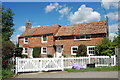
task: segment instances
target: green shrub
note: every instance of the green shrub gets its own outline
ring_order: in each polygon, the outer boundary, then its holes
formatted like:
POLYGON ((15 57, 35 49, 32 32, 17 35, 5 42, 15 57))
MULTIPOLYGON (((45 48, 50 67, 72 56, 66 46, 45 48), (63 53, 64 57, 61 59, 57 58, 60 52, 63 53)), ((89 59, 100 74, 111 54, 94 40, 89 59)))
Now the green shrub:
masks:
POLYGON ((26 54, 22 54, 22 58, 27 58, 27 55, 26 54))
POLYGON ((12 56, 13 58, 14 48, 14 44, 10 41, 4 41, 3 39, 2 44, 2 48, 1 46, 2 50, 2 57, 1 55, 2 59, 2 68, 8 68, 12 65, 9 64, 9 60, 12 56))
POLYGON ((109 39, 105 38, 100 42, 102 43, 100 43, 95 47, 96 55, 103 56, 111 56, 115 54, 115 48, 113 44, 109 39))
POLYGON ((53 55, 51 54, 47 54, 48 59, 49 58, 53 58, 53 55))
POLYGON ((41 47, 34 47, 33 50, 33 58, 39 58, 40 56, 41 51, 41 47))
POLYGON ((18 57, 22 57, 22 52, 23 48, 17 47, 19 48, 15 48, 15 56, 18 57))
POLYGON ((76 54, 77 57, 82 56, 87 56, 87 47, 86 46, 81 44, 81 45, 78 46, 77 55, 76 54))

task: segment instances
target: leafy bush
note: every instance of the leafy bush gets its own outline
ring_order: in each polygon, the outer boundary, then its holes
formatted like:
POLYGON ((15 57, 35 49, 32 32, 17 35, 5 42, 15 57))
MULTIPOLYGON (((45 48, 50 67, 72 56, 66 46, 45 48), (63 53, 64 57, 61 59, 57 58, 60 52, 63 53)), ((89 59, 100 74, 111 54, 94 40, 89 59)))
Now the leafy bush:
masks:
POLYGON ((24 58, 27 58, 27 55, 26 54, 22 54, 23 59, 24 58))
POLYGON ((47 54, 48 59, 49 58, 53 58, 53 55, 51 54, 47 54))
POLYGON ((77 57, 82 56, 87 56, 87 47, 84 45, 82 44, 78 46, 77 55, 76 54, 77 57))
POLYGON ((3 47, 2 45, 2 68, 8 68, 12 65, 9 63, 9 60, 12 56, 13 58, 14 48, 14 44, 10 41, 4 41, 3 39, 2 43, 3 47))
POLYGON ((104 38, 101 42, 100 44, 99 44, 95 47, 96 55, 103 56, 111 56, 115 54, 115 49, 114 51, 115 48, 112 42, 106 38, 104 38))
POLYGON ((34 47, 33 50, 33 57, 35 58, 39 58, 40 56, 41 51, 41 47, 34 47))
POLYGON ((15 57, 22 57, 22 52, 23 48, 15 48, 15 57))

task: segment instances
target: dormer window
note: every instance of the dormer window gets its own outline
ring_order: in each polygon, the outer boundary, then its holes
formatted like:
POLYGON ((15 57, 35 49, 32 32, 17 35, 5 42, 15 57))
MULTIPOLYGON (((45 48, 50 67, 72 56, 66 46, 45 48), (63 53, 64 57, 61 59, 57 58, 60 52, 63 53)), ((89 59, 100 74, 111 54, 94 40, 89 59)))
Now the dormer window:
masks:
POLYGON ((74 39, 75 40, 90 40, 91 39, 91 35, 76 35, 74 39))
POLYGON ((42 43, 46 43, 47 41, 47 35, 43 35, 42 38, 42 43))
POLYGON ((24 44, 28 44, 28 38, 24 38, 24 44))

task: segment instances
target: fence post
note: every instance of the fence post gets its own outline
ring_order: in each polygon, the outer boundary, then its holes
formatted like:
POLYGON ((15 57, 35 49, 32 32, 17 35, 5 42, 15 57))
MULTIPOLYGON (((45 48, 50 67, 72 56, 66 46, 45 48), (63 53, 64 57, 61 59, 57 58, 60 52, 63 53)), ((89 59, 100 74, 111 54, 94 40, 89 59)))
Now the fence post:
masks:
POLYGON ((63 72, 64 70, 64 61, 62 60, 64 60, 62 55, 61 60, 61 67, 63 72))
POLYGON ((89 65, 90 63, 90 55, 88 56, 89 58, 89 65))
POLYGON ((116 55, 114 55, 114 67, 116 64, 116 55))
POLYGON ((18 72, 18 58, 16 56, 16 61, 15 70, 15 74, 19 73, 18 72))

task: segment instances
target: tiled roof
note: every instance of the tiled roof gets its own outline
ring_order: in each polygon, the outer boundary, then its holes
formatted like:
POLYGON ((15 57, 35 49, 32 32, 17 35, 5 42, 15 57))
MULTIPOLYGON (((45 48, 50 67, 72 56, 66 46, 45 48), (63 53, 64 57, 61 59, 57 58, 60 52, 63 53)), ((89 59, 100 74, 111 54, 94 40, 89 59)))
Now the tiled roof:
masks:
POLYGON ((106 20, 102 20, 104 21, 95 22, 87 23, 80 24, 76 24, 70 25, 62 26, 56 34, 55 36, 63 36, 76 35, 89 34, 94 34, 103 33, 107 33, 107 29, 106 26, 107 28, 106 24, 106 20))
POLYGON ((56 24, 54 25, 47 25, 39 27, 32 28, 23 32, 23 34, 18 37, 32 36, 37 35, 49 34, 53 34, 51 33, 55 34, 60 26, 56 24))

